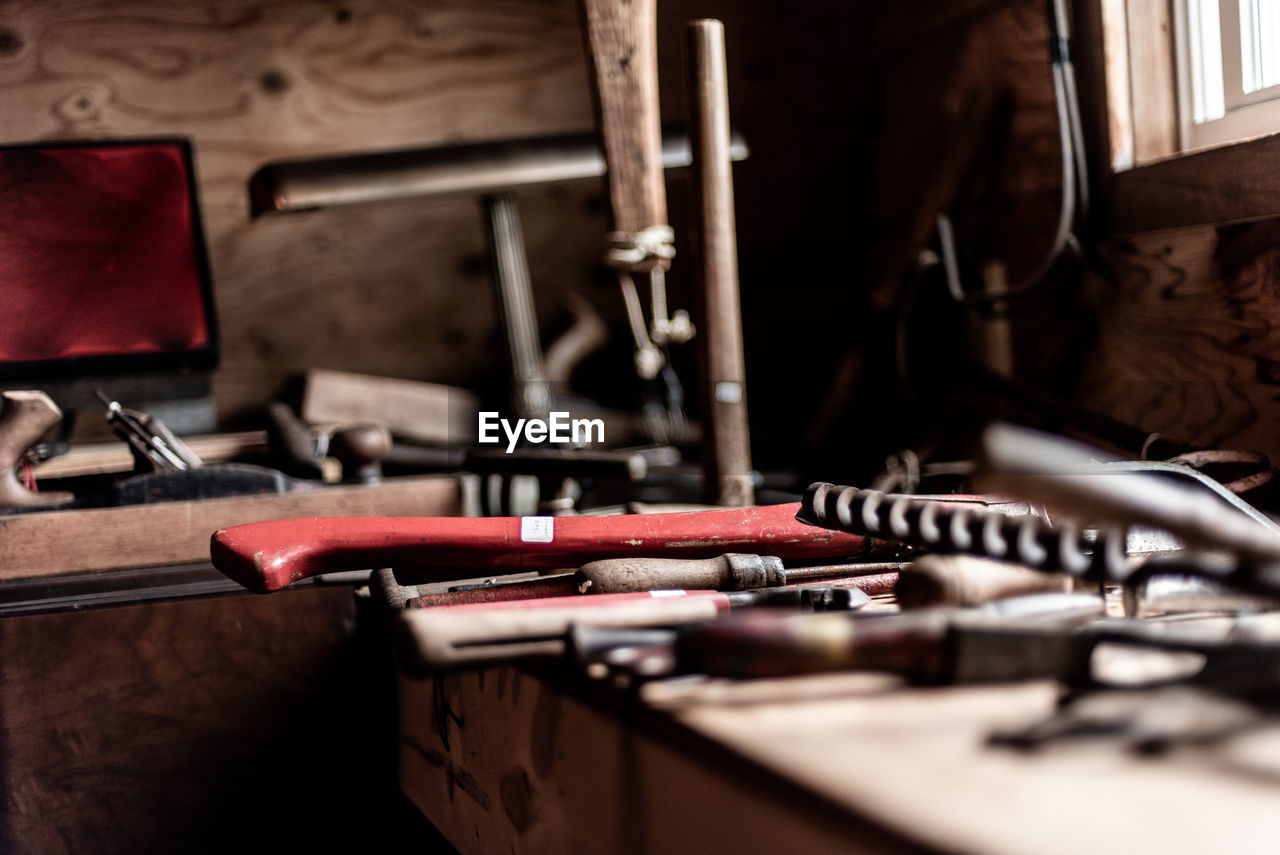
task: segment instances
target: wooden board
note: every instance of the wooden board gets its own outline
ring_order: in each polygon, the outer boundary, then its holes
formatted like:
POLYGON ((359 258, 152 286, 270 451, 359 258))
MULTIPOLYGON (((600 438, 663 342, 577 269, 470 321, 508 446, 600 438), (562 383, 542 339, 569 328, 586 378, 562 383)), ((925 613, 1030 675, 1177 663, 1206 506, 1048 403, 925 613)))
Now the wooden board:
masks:
POLYGON ((479 407, 475 396, 465 390, 441 385, 356 374, 349 372, 314 369, 307 372, 301 417, 312 425, 372 423, 383 425, 394 434, 423 442, 456 446, 474 441, 477 430, 476 420, 479 407))
POLYGON ((1090 292, 1097 311, 1097 345, 1085 358, 1076 395, 1081 404, 1167 437, 1206 446, 1256 450, 1280 460, 1280 447, 1272 427, 1280 412, 1276 399, 1280 377, 1280 336, 1267 320, 1279 307, 1275 268, 1277 225, 1273 222, 1220 230, 1207 228, 1152 235, 1116 245, 1109 257, 1117 273, 1117 283, 1094 282, 1090 292))
POLYGON ((709 852, 764 853, 842 853, 856 840, 858 852, 904 852, 902 839, 842 816, 825 813, 817 802, 806 805, 793 789, 755 767, 709 765, 706 742, 631 727, 617 717, 516 668, 502 667, 441 677, 436 681, 400 681, 400 786, 461 853, 559 852, 570 853, 664 853, 702 855, 709 852))
POLYGON ((1178 122, 1175 51, 1172 6, 1167 0, 1129 0, 1126 4, 1127 20, 1118 21, 1113 18, 1111 24, 1124 23, 1129 59, 1129 110, 1132 117, 1133 161, 1140 165, 1172 154, 1180 148, 1178 122))
POLYGON ((388 736, 394 713, 386 648, 352 631, 356 613, 350 589, 310 589, 266 597, 239 596, 193 602, 0 620, 0 654, 5 664, 0 691, 0 850, 9 853, 246 853, 384 851, 412 839, 420 852, 449 851, 426 822, 414 817, 395 792, 393 746, 388 736))
POLYGON ((276 495, 161 503, 114 508, 41 512, 0 517, 0 580, 31 578, 62 574, 209 561, 209 538, 217 529, 241 523, 293 517, 365 515, 451 516, 460 513, 460 491, 457 479, 447 476, 391 479, 378 486, 318 487, 308 491, 276 495))
MULTIPOLYGON (((38 480, 98 474, 131 472, 137 465, 129 447, 120 441, 100 443, 79 443, 72 446, 66 453, 34 465, 32 474, 38 480)), ((182 437, 182 441, 205 463, 222 462, 246 455, 263 454, 269 449, 266 431, 246 431, 236 433, 182 437)))

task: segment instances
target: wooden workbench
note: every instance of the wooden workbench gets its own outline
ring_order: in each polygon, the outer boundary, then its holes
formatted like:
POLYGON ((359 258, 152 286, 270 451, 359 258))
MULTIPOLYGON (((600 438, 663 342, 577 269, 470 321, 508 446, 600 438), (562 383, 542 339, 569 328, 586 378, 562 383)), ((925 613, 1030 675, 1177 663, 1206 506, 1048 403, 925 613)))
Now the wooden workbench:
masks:
POLYGON ((1108 739, 1067 741, 1030 753, 988 744, 992 732, 1039 721, 1053 709, 1057 689, 1049 682, 990 687, 908 689, 884 675, 844 674, 744 682, 688 680, 651 684, 637 698, 558 672, 501 667, 401 682, 400 781, 409 797, 461 852, 668 853, 955 852, 1015 854, 1275 852, 1280 831, 1280 729, 1259 730, 1214 747, 1178 748, 1163 756, 1142 757, 1108 739))
POLYGON ((0 614, 0 756, 0 853, 247 853, 389 851, 412 836, 420 851, 429 850, 435 833, 401 798, 393 783, 392 684, 384 639, 368 632, 350 585, 303 586, 271 596, 252 595, 224 582, 208 563, 208 538, 219 526, 291 515, 342 514, 457 514, 459 489, 455 478, 434 477, 390 479, 383 486, 322 488, 302 493, 21 514, 0 518, 0 614), (157 587, 140 591, 139 579, 157 587))

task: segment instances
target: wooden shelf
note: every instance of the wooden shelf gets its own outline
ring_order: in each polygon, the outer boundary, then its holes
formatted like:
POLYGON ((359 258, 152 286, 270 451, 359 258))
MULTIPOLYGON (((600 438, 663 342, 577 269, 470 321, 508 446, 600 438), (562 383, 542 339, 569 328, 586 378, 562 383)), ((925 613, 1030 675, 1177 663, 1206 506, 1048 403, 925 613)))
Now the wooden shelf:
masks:
POLYGON ((1280 133, 1202 151, 1175 155, 1167 159, 1114 174, 1105 231, 1108 236, 1123 236, 1145 232, 1203 225, 1218 225, 1280 217, 1280 133))
POLYGON ((319 486, 302 492, 208 500, 168 502, 113 508, 37 512, 0 517, 0 581, 163 565, 208 562, 210 537, 216 530, 236 524, 281 518, 323 516, 453 516, 460 513, 460 486, 452 475, 389 479, 376 486, 319 486))

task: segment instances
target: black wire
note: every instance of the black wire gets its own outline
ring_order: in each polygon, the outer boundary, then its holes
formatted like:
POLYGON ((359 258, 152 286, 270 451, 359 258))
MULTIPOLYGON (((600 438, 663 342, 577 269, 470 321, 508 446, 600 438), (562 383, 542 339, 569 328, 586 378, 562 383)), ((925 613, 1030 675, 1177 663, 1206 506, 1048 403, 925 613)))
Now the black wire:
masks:
POLYGON ((942 263, 950 293, 957 302, 968 305, 996 303, 1036 291, 1048 280, 1067 249, 1073 249, 1078 259, 1086 258, 1073 231, 1077 222, 1087 221, 1089 212, 1088 171, 1074 72, 1070 57, 1070 37, 1063 0, 1047 0, 1046 8, 1049 31, 1049 47, 1062 162, 1062 189, 1057 228, 1050 249, 1032 274, 1023 282, 999 291, 965 292, 954 250, 955 243, 949 219, 945 213, 938 216, 938 232, 942 263))

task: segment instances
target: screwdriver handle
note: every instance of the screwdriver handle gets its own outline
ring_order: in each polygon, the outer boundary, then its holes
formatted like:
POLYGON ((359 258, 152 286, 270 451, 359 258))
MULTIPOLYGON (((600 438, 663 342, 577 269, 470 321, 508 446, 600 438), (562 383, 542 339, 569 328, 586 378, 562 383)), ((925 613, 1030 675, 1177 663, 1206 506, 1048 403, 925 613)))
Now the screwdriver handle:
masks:
POLYGON ((578 591, 587 594, 613 594, 669 588, 715 590, 744 590, 782 585, 785 577, 781 558, 749 554, 729 553, 706 559, 619 558, 599 560, 585 564, 577 571, 578 591))
POLYGON ((965 555, 924 555, 901 569, 894 591, 898 603, 905 609, 938 606, 973 606, 1020 595, 1054 592, 1065 593, 1072 590, 1072 580, 1069 576, 1041 572, 1014 564, 965 555))
POLYGON ((842 670, 866 670, 885 671, 931 682, 945 671, 946 615, 942 612, 920 612, 909 616, 889 615, 854 619, 838 613, 799 615, 753 610, 733 614, 712 623, 683 630, 676 640, 676 657, 681 673, 696 673, 740 679, 842 670))

